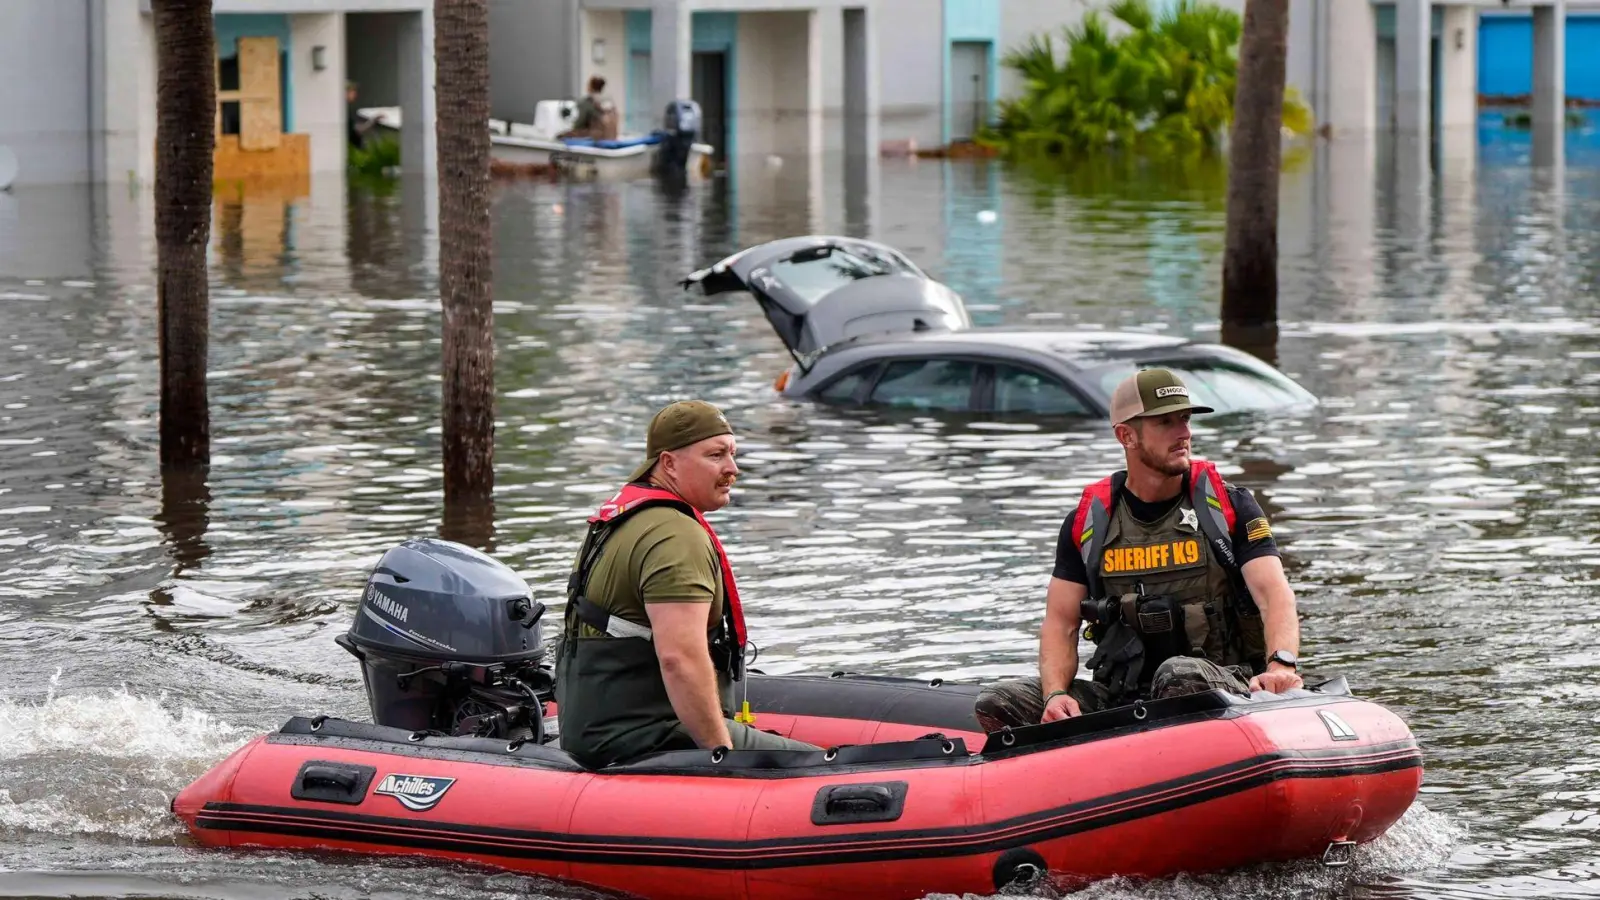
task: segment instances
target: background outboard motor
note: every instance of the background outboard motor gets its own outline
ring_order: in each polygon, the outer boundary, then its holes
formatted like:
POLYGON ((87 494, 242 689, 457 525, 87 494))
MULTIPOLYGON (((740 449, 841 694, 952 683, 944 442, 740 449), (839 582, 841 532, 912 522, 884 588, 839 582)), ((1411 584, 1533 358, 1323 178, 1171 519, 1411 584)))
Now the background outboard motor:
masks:
POLYGON ((532 600, 528 585, 507 566, 469 547, 437 539, 409 540, 385 553, 370 574, 350 630, 335 641, 359 659, 374 723, 416 731, 544 742, 543 705, 553 697, 553 674, 541 665, 545 653, 539 623, 546 607, 532 600))
POLYGON ((691 99, 677 99, 668 104, 663 118, 662 141, 657 147, 656 164, 658 174, 680 176, 686 173, 691 146, 698 138, 701 128, 701 110, 699 104, 691 99))

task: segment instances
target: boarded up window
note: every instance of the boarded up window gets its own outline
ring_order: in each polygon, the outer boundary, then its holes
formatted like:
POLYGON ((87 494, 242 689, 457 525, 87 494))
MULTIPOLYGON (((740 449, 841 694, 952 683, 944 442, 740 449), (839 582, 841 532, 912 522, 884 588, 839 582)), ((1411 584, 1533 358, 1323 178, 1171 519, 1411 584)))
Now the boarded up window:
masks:
POLYGON ((237 57, 218 61, 218 105, 217 130, 219 134, 238 134, 240 150, 269 150, 279 147, 283 117, 279 45, 274 37, 240 37, 237 42, 237 57))

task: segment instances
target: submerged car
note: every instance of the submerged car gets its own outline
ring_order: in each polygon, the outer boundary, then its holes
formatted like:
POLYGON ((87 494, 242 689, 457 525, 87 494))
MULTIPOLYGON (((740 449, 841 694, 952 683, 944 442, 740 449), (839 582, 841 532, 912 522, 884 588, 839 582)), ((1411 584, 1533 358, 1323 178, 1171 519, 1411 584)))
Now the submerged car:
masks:
POLYGON ((974 327, 960 295, 928 276, 895 248, 862 239, 816 235, 782 239, 751 247, 682 279, 685 289, 698 285, 706 295, 747 290, 755 299, 795 361, 774 383, 781 395, 839 405, 956 413, 1101 417, 1108 414, 1111 393, 1118 382, 1142 367, 1173 369, 1189 387, 1194 400, 1223 413, 1313 406, 1317 398, 1277 369, 1244 352, 1222 345, 1135 332, 974 327))

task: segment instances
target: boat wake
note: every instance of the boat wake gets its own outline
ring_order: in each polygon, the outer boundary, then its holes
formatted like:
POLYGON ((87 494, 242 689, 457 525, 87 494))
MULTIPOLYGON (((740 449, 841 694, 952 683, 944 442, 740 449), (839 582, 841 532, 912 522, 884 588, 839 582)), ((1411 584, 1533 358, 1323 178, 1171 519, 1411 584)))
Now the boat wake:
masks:
POLYGON ((165 695, 144 697, 122 690, 99 696, 56 696, 58 672, 45 699, 38 702, 0 700, 0 767, 7 775, 0 783, 0 836, 17 833, 99 834, 137 840, 171 840, 184 832, 168 806, 173 795, 253 735, 252 729, 234 727, 192 707, 172 708, 165 695))

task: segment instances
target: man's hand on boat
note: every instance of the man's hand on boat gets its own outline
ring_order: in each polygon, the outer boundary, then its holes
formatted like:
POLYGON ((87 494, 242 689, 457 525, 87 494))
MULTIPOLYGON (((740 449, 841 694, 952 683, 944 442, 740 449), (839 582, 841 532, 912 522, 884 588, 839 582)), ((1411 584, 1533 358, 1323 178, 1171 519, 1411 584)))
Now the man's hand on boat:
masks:
POLYGON ((1050 698, 1045 706, 1041 720, 1043 724, 1081 715, 1081 710, 1078 702, 1068 694, 1060 693, 1050 698))
POLYGON ((1294 669, 1273 662, 1265 671, 1250 680, 1249 686, 1252 691, 1267 691, 1273 693, 1282 693, 1289 690, 1303 687, 1303 680, 1294 669))

